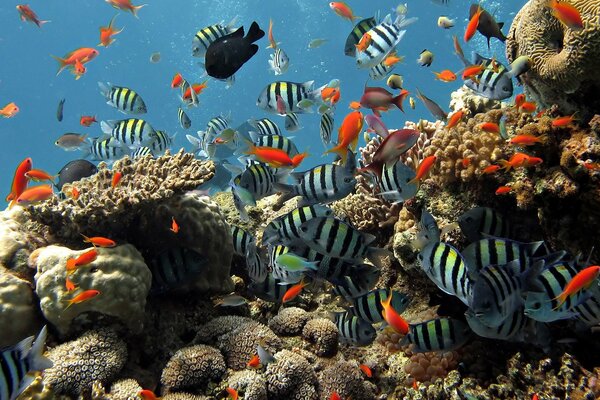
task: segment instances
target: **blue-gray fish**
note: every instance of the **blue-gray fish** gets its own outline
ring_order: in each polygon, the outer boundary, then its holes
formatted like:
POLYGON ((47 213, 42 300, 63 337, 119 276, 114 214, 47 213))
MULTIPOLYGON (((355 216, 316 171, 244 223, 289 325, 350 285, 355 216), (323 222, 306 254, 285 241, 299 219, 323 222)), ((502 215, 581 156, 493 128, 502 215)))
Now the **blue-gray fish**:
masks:
POLYGON ((162 293, 174 289, 180 288, 194 281, 198 276, 206 271, 205 265, 207 261, 206 257, 193 250, 182 247, 177 247, 164 251, 154 258, 149 264, 152 275, 152 280, 151 291, 154 293, 162 293))
POLYGON ((464 83, 467 87, 482 96, 494 100, 503 100, 513 96, 513 88, 512 75, 508 69, 502 64, 495 60, 483 57, 477 53, 473 51, 473 62, 469 63, 463 56, 461 58, 465 66, 483 64, 485 68, 482 72, 475 76, 471 79, 467 79, 464 83))
POLYGON ((281 284, 281 282, 269 275, 261 282, 252 282, 248 287, 251 292, 257 297, 263 300, 271 302, 281 302, 287 290, 294 286, 290 284, 281 284))
POLYGON ((285 117, 285 127, 286 131, 293 132, 294 132, 302 128, 299 121, 298 116, 296 113, 287 113, 285 117))
POLYGON ((47 334, 47 329, 45 325, 36 338, 32 336, 24 339, 17 344, 13 346, 2 349, 0 353, 0 400, 15 400, 34 380, 35 376, 32 372, 39 372, 52 367, 53 363, 43 355, 44 347, 47 334))
POLYGON ((178 110, 178 118, 180 126, 184 129, 188 129, 191 127, 192 123, 191 119, 189 117, 181 107, 179 107, 178 110))
POLYGON ((90 146, 83 149, 91 159, 97 161, 113 161, 123 157, 126 153, 124 148, 112 137, 103 139, 97 138, 88 138, 90 146))
POLYGON ((323 143, 325 147, 328 147, 331 142, 332 137, 332 133, 334 126, 334 120, 333 116, 331 112, 326 112, 321 115, 320 124, 320 136, 323 143))
POLYGON ((442 242, 429 243, 419 254, 417 259, 421 262, 421 267, 430 279, 443 291, 459 298, 464 304, 469 305, 472 293, 472 283, 468 275, 466 266, 462 256, 457 249, 446 243, 442 242))
POLYGON ((369 70, 369 77, 372 79, 377 80, 381 80, 387 77, 392 71, 395 67, 396 66, 395 64, 388 66, 381 62, 369 70))
POLYGON ((592 326, 597 325, 600 321, 600 295, 595 295, 583 303, 575 307, 573 311, 577 313, 577 318, 583 325, 588 326, 592 326))
MULTIPOLYGON (((381 302, 387 300, 390 294, 390 289, 376 289, 358 297, 353 300, 353 306, 351 309, 352 314, 357 316, 372 324, 382 322, 384 319, 382 315, 383 305, 382 307, 381 302)), ((397 291, 393 291, 391 306, 399 315, 408 307, 409 301, 409 297, 397 291)))
POLYGON ((101 93, 106 99, 108 104, 116 108, 120 111, 127 114, 143 114, 147 112, 146 106, 141 96, 133 90, 126 87, 115 86, 108 83, 98 82, 101 93))
POLYGON ((268 61, 270 68, 274 73, 276 75, 280 75, 284 74, 287 70, 289 66, 289 58, 285 52, 279 47, 277 47, 274 53, 270 55, 270 59, 268 61))
POLYGON ((281 132, 277 124, 267 118, 262 118, 264 119, 256 120, 251 119, 247 122, 256 129, 258 130, 257 134, 264 136, 268 135, 272 135, 281 136, 281 132))
POLYGON ((450 318, 437 318, 417 324, 410 324, 409 328, 409 332, 401 342, 414 344, 414 351, 419 352, 442 351, 450 351, 459 348, 469 340, 470 336, 470 328, 462 321, 450 318))
POLYGON ((254 237, 244 229, 240 227, 235 225, 231 225, 230 229, 233 240, 233 244, 234 254, 245 257, 249 254, 256 252, 256 241, 254 237))
POLYGON ((510 227, 504 216, 500 213, 493 209, 488 207, 476 207, 462 214, 458 219, 458 223, 461 230, 469 242, 474 242, 484 238, 484 235, 505 238, 510 236, 510 227))
POLYGON ((376 332, 372 325, 362 319, 347 312, 337 312, 332 315, 339 332, 339 337, 340 341, 354 345, 361 346, 366 346, 372 343, 376 336, 376 332))
POLYGON ((264 230, 262 242, 266 244, 289 244, 296 241, 300 238, 298 230, 303 223, 312 218, 332 216, 334 211, 323 205, 316 204, 309 206, 299 207, 271 221, 264 230))
POLYGON ((204 57, 209 45, 219 38, 228 35, 234 31, 237 17, 235 17, 226 25, 224 25, 224 20, 216 24, 210 25, 198 31, 195 35, 192 42, 192 55, 195 57, 204 57))
POLYGON ((356 53, 356 46, 365 33, 377 25, 376 17, 371 17, 362 20, 357 23, 353 28, 346 40, 344 50, 345 55, 352 57, 355 57, 356 53))
POLYGON ((426 209, 427 208, 423 207, 421 215, 417 228, 417 232, 415 241, 413 242, 413 246, 421 251, 428 244, 440 242, 441 238, 441 232, 435 219, 426 209))
POLYGON ((418 190, 418 182, 414 180, 416 173, 412 168, 404 164, 401 159, 392 163, 384 165, 381 176, 379 180, 379 186, 381 191, 380 195, 387 201, 394 203, 398 203, 406 201, 415 196, 418 190))
POLYGON ((368 293, 375 286, 381 275, 381 270, 369 264, 359 264, 347 275, 342 275, 341 278, 336 278, 334 286, 332 290, 333 293, 344 298, 350 302, 355 298, 368 293))
POLYGON ((491 328, 482 323, 475 315, 472 310, 468 310, 465 314, 466 319, 469 326, 473 332, 482 337, 492 339, 496 339, 515 342, 522 342, 525 338, 525 328, 528 321, 527 317, 525 316, 523 307, 520 307, 511 314, 497 327, 491 328))
POLYGON ((248 250, 246 257, 246 267, 248 275, 253 282, 257 283, 264 282, 268 275, 268 268, 267 264, 258 250, 253 251, 248 250))
POLYGON ((130 119, 101 121, 101 128, 104 134, 112 136, 120 145, 125 146, 133 150, 138 147, 145 146, 149 146, 156 140, 157 136, 155 131, 151 125, 142 119, 134 118, 128 118, 130 119))
POLYGON ((297 104, 306 99, 313 100, 320 95, 320 89, 313 90, 314 81, 309 81, 301 83, 282 81, 277 81, 266 86, 260 94, 257 100, 256 105, 260 108, 268 112, 283 115, 291 112, 303 113, 306 111, 297 104))
POLYGON ((60 100, 58 104, 56 116, 58 121, 61 122, 62 122, 63 118, 63 114, 64 104, 66 100, 65 98, 64 98, 60 100))
POLYGON ((417 88, 417 96, 423 103, 432 115, 439 120, 446 121, 447 117, 447 113, 434 101, 426 96, 417 88))

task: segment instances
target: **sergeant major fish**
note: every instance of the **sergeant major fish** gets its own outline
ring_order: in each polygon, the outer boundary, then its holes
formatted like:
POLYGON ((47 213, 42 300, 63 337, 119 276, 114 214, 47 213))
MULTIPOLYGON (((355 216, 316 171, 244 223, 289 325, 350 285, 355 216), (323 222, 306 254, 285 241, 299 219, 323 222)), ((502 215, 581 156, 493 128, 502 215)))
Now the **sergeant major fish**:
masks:
POLYGON ((458 219, 458 224, 462 232, 470 243, 484 238, 483 234, 495 237, 509 237, 510 227, 504 216, 492 208, 484 207, 476 207, 462 214, 458 219))
POLYGON ((357 23, 353 28, 346 40, 344 51, 345 55, 352 57, 355 57, 356 53, 356 46, 365 33, 377 25, 377 21, 374 17, 370 17, 362 20, 357 23))
POLYGON ((106 99, 108 104, 116 108, 120 111, 126 114, 145 114, 147 110, 146 106, 141 96, 136 92, 131 89, 125 87, 115 86, 108 83, 98 82, 101 93, 106 99))
POLYGON ((138 147, 151 145, 157 137, 157 134, 150 124, 141 119, 131 118, 130 119, 118 120, 101 121, 101 128, 104 134, 109 135, 119 144, 133 149, 138 147))
POLYGON ((272 135, 277 136, 281 136, 281 131, 277 124, 267 118, 262 119, 258 120, 251 119, 247 122, 253 127, 258 130, 258 134, 262 136, 272 135))
POLYGON ((362 319, 347 312, 337 312, 332 314, 332 316, 339 332, 341 341, 355 345, 362 346, 366 346, 372 343, 376 336, 376 332, 372 325, 362 319))
POLYGON ((152 274, 152 279, 151 292, 159 294, 174 289, 178 289, 190 285, 198 276, 204 272, 207 259, 203 256, 194 250, 182 247, 177 247, 165 251, 157 255, 149 264, 150 270, 152 274))
POLYGON ((410 199, 416 195, 418 188, 418 183, 413 181, 416 176, 415 170, 405 165, 400 159, 390 164, 384 164, 379 181, 379 186, 381 190, 379 194, 387 201, 394 203, 404 202, 410 199))
POLYGON ((466 324, 459 320, 450 318, 438 318, 417 324, 411 324, 409 328, 409 332, 402 341, 401 343, 410 343, 414 345, 414 352, 445 351, 450 351, 458 348, 467 342, 470 337, 470 329, 466 324))
POLYGON ((304 113, 305 109, 297 105, 306 99, 314 101, 320 96, 320 89, 313 90, 314 81, 308 81, 303 83, 299 83, 282 81, 278 81, 270 84, 265 87, 258 97, 256 105, 260 108, 268 112, 283 115, 291 112, 298 113, 304 113))
MULTIPOLYGON (((390 295, 391 291, 387 289, 376 289, 353 299, 353 308, 350 310, 352 314, 357 316, 372 324, 382 322, 384 319, 382 313, 383 308, 380 302, 387 300, 390 295)), ((409 301, 407 296, 397 291, 393 291, 391 306, 399 315, 408 307, 409 301)))
POLYGON ((203 57, 210 44, 220 37, 233 33, 237 18, 235 16, 227 25, 223 25, 225 21, 212 25, 210 25, 200 30, 196 33, 192 42, 192 55, 195 57, 203 57))
POLYGON ((286 214, 275 219, 268 224, 263 233, 263 243, 270 244, 289 244, 300 238, 298 230, 303 223, 312 218, 332 216, 334 211, 324 205, 315 204, 294 209, 286 214))
POLYGON ((475 52, 473 52, 473 63, 469 63, 464 56, 459 55, 465 66, 474 65, 481 65, 484 67, 483 71, 473 77, 475 79, 468 79, 464 82, 467 87, 484 97, 494 100, 503 100, 512 96, 513 90, 512 73, 503 65, 496 60, 483 57, 475 52))
POLYGON ((281 75, 288 71, 289 63, 289 58, 285 52, 279 47, 277 47, 274 53, 270 55, 270 59, 268 61, 271 71, 273 71, 275 75, 281 75))

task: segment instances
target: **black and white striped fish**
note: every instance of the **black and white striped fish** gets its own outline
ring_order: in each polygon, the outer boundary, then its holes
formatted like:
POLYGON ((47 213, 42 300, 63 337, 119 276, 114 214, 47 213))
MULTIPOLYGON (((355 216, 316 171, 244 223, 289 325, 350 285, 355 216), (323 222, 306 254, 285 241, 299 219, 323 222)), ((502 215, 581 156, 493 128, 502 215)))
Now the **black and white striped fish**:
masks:
POLYGON ((393 163, 384 165, 381 176, 379 180, 380 194, 384 199, 392 203, 397 203, 406 201, 415 196, 418 189, 418 181, 412 182, 416 175, 416 172, 411 168, 407 166, 399 159, 393 163))
POLYGON ((131 159, 135 160, 139 158, 141 158, 147 155, 148 155, 153 158, 155 156, 154 155, 151 148, 143 146, 136 149, 130 153, 130 155, 131 159))
POLYGON ((92 160, 99 161, 113 161, 122 157, 126 154, 125 149, 112 137, 103 139, 99 138, 88 138, 90 146, 83 150, 89 155, 92 160))
POLYGON ((343 275, 339 278, 336 279, 332 292, 336 295, 341 296, 349 302, 352 302, 354 298, 358 297, 367 293, 374 288, 381 275, 381 270, 369 264, 360 264, 355 266, 348 275, 343 275))
POLYGON ((340 341, 354 345, 361 346, 366 346, 372 343, 376 336, 376 332, 372 325, 362 319, 347 312, 337 312, 332 314, 335 323, 338 329, 340 341))
POLYGON ((287 113, 285 117, 285 127, 286 131, 293 132, 294 132, 302 128, 299 121, 298 116, 296 113, 287 113))
POLYGON ((47 329, 45 325, 36 338, 32 336, 24 339, 14 346, 3 348, 0 353, 0 400, 15 400, 34 380, 35 376, 32 372, 39 372, 52 367, 53 363, 43 355, 44 347, 47 334, 47 329))
POLYGON ((484 238, 484 234, 489 236, 505 238, 510 237, 510 227, 504 216, 500 213, 493 209, 488 207, 476 207, 462 214, 457 221, 462 232, 470 243, 484 238))
POLYGON ((279 47, 277 47, 274 53, 270 55, 270 60, 268 60, 269 65, 271 70, 273 71, 275 75, 280 75, 284 74, 287 70, 289 66, 289 58, 285 52, 279 47))
POLYGON ((293 141, 283 136, 279 135, 259 135, 254 132, 252 132, 249 134, 254 144, 259 147, 263 146, 270 147, 282 150, 291 158, 299 153, 297 148, 293 141))
POLYGON ((271 271, 271 275, 282 284, 294 284, 300 282, 300 281, 304 275, 304 271, 290 271, 286 269, 282 266, 277 263, 276 260, 280 255, 288 253, 290 250, 287 246, 277 245, 275 246, 271 246, 269 253, 269 268, 271 271))
POLYGON ((285 178, 286 174, 277 172, 268 165, 258 163, 247 166, 244 171, 233 179, 233 183, 249 192, 253 196, 255 201, 259 200, 276 192, 275 184, 285 178))
POLYGON ((300 238, 298 230, 303 223, 312 218, 332 216, 334 211, 323 205, 316 204, 309 206, 299 207, 271 221, 264 230, 262 242, 266 244, 289 244, 296 241, 300 238))
POLYGON ((116 108, 120 111, 127 114, 143 114, 147 112, 146 106, 141 96, 136 92, 131 89, 125 87, 115 86, 108 83, 98 82, 101 93, 106 99, 108 104, 116 108))
POLYGON ((152 274, 152 280, 151 291, 158 294, 166 292, 172 289, 179 289, 188 286, 195 281, 197 277, 206 271, 205 265, 208 260, 196 251, 182 247, 177 247, 164 251, 154 258, 148 265, 152 274))
POLYGON ((184 129, 189 129, 191 126, 192 122, 188 115, 185 112, 180 106, 178 109, 178 118, 180 126, 184 129))
POLYGON ((290 112, 301 113, 306 111, 297 104, 307 99, 312 100, 316 99, 320 94, 320 89, 313 90, 314 81, 308 81, 303 83, 299 83, 283 81, 278 81, 270 84, 265 87, 258 97, 256 105, 265 111, 281 115, 285 115, 290 112))
POLYGON ((503 100, 512 96, 513 90, 512 74, 507 68, 496 60, 483 57, 477 53, 473 51, 473 62, 469 63, 465 58, 460 56, 465 66, 483 64, 485 68, 482 72, 475 76, 471 79, 467 79, 464 83, 467 87, 484 97, 494 100, 503 100))
POLYGON ((244 257, 246 257, 248 253, 252 253, 256 252, 256 241, 254 237, 249 233, 245 230, 240 227, 235 225, 231 225, 230 229, 233 240, 233 244, 234 254, 244 257))
POLYGON ((356 53, 356 46, 365 33, 377 25, 376 17, 371 17, 362 20, 357 23, 353 28, 346 40, 344 49, 344 53, 346 56, 355 57, 356 53))
POLYGON ((131 118, 130 119, 118 120, 101 121, 101 128, 104 134, 111 136, 122 145, 132 149, 143 146, 149 146, 156 140, 157 136, 155 131, 149 123, 141 119, 131 118))
POLYGON ((168 149, 169 149, 173 142, 175 135, 170 136, 164 131, 156 130, 156 140, 152 143, 151 150, 154 155, 160 155, 164 153, 168 149))
POLYGON ((593 296, 583 303, 575 307, 573 311, 577 313, 577 318, 580 322, 586 326, 592 326, 597 325, 600 321, 600 296, 598 295, 593 296))
POLYGON ((334 120, 333 116, 331 112, 326 112, 321 115, 320 124, 320 136, 323 143, 326 148, 330 145, 332 137, 332 133, 334 126, 334 120))
POLYGON ((210 138, 213 138, 229 127, 230 118, 226 116, 220 115, 210 119, 207 124, 206 132, 207 132, 210 138))
POLYGON ((482 337, 492 339, 496 339, 515 342, 522 342, 525 338, 525 328, 529 319, 523 314, 524 310, 521 306, 510 315, 497 327, 491 328, 485 325, 477 318, 475 316, 473 310, 468 310, 465 314, 466 319, 469 326, 473 332, 482 337))
POLYGON ((252 282, 248 287, 251 292, 257 297, 263 300, 271 302, 281 302, 287 290, 294 285, 288 284, 281 284, 281 282, 277 280, 268 274, 265 280, 261 282, 252 282))
POLYGON ((468 275, 466 266, 462 256, 457 249, 446 243, 442 242, 435 242, 429 244, 419 253, 418 258, 422 269, 433 282, 444 292, 458 297, 464 304, 469 305, 472 294, 472 283, 468 275))
POLYGON ((264 282, 267 277, 268 273, 268 268, 267 264, 258 250, 253 251, 248 250, 246 257, 246 266, 247 272, 251 280, 256 283, 264 282))
POLYGON ((267 118, 262 118, 264 119, 256 120, 251 119, 247 122, 256 129, 258 130, 257 134, 264 136, 270 135, 274 135, 281 136, 281 132, 277 124, 267 118))
POLYGON ((204 57, 206 51, 211 43, 212 43, 217 39, 231 33, 235 30, 235 26, 237 17, 234 17, 230 23, 224 26, 224 21, 221 21, 220 23, 208 26, 198 31, 195 35, 192 44, 192 55, 195 57, 204 57))
POLYGON ((470 337, 470 328, 463 322, 459 320, 450 318, 437 318, 417 324, 410 324, 409 328, 409 332, 400 343, 409 343, 413 344, 413 351, 418 352, 443 351, 450 351, 459 348, 467 342, 470 337))
POLYGON ((420 219, 417 228, 416 238, 412 246, 420 250, 429 244, 439 242, 441 241, 441 232, 435 219, 427 210, 425 207, 423 207, 420 219))
POLYGON ((388 66, 384 64, 384 61, 369 69, 369 77, 372 79, 376 80, 380 80, 384 79, 392 72, 396 65, 395 64, 388 66))
MULTIPOLYGON (((390 294, 390 289, 375 289, 361 296, 354 298, 351 310, 352 313, 357 316, 372 324, 382 322, 384 319, 382 315, 383 308, 381 302, 386 300, 390 294)), ((409 301, 409 297, 397 291, 393 291, 391 306, 399 315, 408 307, 409 301)))

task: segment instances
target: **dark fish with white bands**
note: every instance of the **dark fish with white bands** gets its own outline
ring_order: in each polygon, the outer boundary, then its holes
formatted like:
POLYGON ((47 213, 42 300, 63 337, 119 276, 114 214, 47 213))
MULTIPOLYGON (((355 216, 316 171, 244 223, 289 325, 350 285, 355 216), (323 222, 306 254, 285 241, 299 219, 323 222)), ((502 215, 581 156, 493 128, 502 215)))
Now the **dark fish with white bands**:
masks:
POLYGON ((249 252, 256 252, 256 242, 254 237, 245 230, 235 225, 231 225, 230 227, 233 240, 233 244, 234 254, 245 257, 249 252))
POLYGON ((336 282, 332 291, 334 294, 345 298, 348 302, 352 302, 354 298, 358 297, 367 293, 374 287, 379 279, 381 274, 380 270, 369 264, 360 264, 355 266, 357 267, 348 275, 343 275, 340 279, 336 279, 336 282))
POLYGON ((267 277, 268 273, 267 265, 259 251, 255 250, 248 250, 246 257, 246 266, 248 274, 251 280, 256 283, 264 282, 267 277))
POLYGON ((198 31, 195 35, 192 44, 192 55, 195 57, 202 57, 204 56, 209 45, 217 39, 231 33, 235 30, 234 26, 237 18, 236 16, 229 24, 225 25, 223 20, 220 23, 208 26, 198 31))
POLYGON ((401 160, 397 160, 396 162, 384 165, 379 183, 379 186, 381 191, 380 195, 386 200, 393 203, 405 202, 415 196, 418 189, 418 182, 410 182, 416 177, 416 172, 411 168, 405 165, 401 160))
POLYGON ((293 132, 297 131, 297 130, 301 129, 300 123, 298 117, 299 116, 295 113, 287 113, 285 117, 285 127, 286 131, 293 132))
MULTIPOLYGON (((390 291, 389 289, 377 289, 354 299, 353 304, 352 313, 370 323, 378 323, 384 320, 382 313, 383 308, 381 302, 386 300, 389 297, 390 291)), ((400 315, 408 306, 409 300, 407 296, 397 291, 393 291, 392 304, 393 309, 400 315)))
POLYGON ((99 161, 110 161, 118 159, 125 155, 125 149, 112 137, 104 139, 95 138, 89 139, 90 145, 86 151, 90 154, 92 160, 99 161))
POLYGON ((120 111, 127 114, 143 114, 147 112, 146 106, 141 96, 133 90, 126 87, 114 86, 109 83, 98 82, 102 94, 106 99, 108 104, 116 108, 120 111))
POLYGON ((258 130, 257 134, 265 136, 268 135, 272 135, 281 136, 281 131, 277 124, 267 118, 265 118, 258 120, 252 120, 252 119, 248 121, 252 126, 258 130))
POLYGON ((448 351, 456 349, 466 343, 470 336, 470 329, 466 324, 459 320, 448 318, 439 318, 416 324, 411 324, 409 328, 409 332, 403 341, 414 345, 414 351, 418 352, 441 351, 448 351))
POLYGON ((470 243, 484 238, 483 234, 495 237, 505 238, 510 236, 510 227, 504 216, 500 213, 493 209, 488 207, 476 207, 459 216, 458 223, 462 232, 470 243))
POLYGON ((377 20, 373 17, 367 18, 360 21, 355 25, 346 40, 344 51, 345 55, 352 57, 355 57, 356 53, 356 46, 365 33, 369 31, 372 28, 377 25, 377 20))
POLYGON ((372 325, 358 317, 352 315, 347 312, 338 312, 333 314, 335 323, 338 329, 341 341, 351 344, 361 346, 365 346, 371 344, 374 340, 376 336, 376 332, 372 325))
POLYGON ((292 284, 280 284, 281 282, 269 275, 268 275, 264 281, 260 282, 254 282, 249 285, 249 290, 257 297, 263 300, 271 302, 281 302, 287 290, 293 286, 292 284))
POLYGON ((143 146, 149 146, 156 140, 157 136, 155 131, 149 123, 141 119, 135 118, 129 118, 131 119, 117 120, 101 121, 101 128, 104 134, 111 135, 118 143, 131 149, 143 146))
POLYGON ((329 208, 325 206, 316 204, 317 205, 306 206, 297 208, 282 216, 275 219, 268 224, 263 233, 263 243, 282 244, 287 244, 300 238, 298 230, 302 224, 312 218, 319 217, 333 216, 333 211, 329 208))
POLYGON ((508 316, 498 327, 492 328, 486 326, 477 318, 475 316, 472 310, 468 310, 465 314, 467 322, 472 331, 478 335, 485 338, 519 342, 523 341, 525 339, 524 331, 527 324, 527 318, 524 314, 524 309, 521 307, 508 316))

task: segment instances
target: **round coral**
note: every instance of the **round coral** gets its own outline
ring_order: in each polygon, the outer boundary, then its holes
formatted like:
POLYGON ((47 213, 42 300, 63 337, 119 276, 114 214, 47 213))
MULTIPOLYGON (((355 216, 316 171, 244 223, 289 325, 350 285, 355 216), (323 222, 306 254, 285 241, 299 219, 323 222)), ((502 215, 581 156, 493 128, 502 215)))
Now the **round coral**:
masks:
POLYGON ((309 313, 302 309, 297 307, 284 307, 286 308, 281 308, 276 316, 270 319, 268 325, 276 334, 286 336, 292 336, 300 334, 304 326, 311 317, 309 313))
POLYGON ((269 363, 266 370, 267 388, 268 398, 274 400, 317 400, 318 398, 316 387, 318 382, 314 371, 308 361, 300 355, 294 352, 287 350, 282 350, 274 355, 277 362, 269 363))
POLYGON ((208 381, 218 381, 226 371, 225 363, 222 354, 216 349, 212 347, 204 345, 196 345, 178 350, 168 362, 163 371, 161 377, 161 383, 169 390, 178 390, 188 388, 193 388, 206 385, 208 381))
POLYGON ((316 318, 309 321, 304 327, 302 333, 302 337, 309 342, 315 345, 315 352, 318 356, 327 357, 331 357, 335 355, 338 349, 338 330, 335 324, 331 320, 323 318, 316 318))
POLYGON ((376 387, 372 384, 364 380, 364 376, 356 362, 354 363, 342 360, 326 368, 319 376, 320 385, 321 399, 330 399, 331 393, 336 392, 344 399, 349 398, 366 400, 375 399, 375 395, 376 387))

